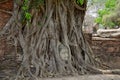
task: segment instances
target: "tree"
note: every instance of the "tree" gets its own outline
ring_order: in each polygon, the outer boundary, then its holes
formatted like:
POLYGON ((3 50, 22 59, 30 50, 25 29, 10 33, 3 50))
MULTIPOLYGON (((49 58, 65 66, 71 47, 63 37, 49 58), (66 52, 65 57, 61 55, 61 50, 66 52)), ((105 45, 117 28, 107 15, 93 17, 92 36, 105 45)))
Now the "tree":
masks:
POLYGON ((105 4, 105 8, 101 10, 98 11, 99 16, 98 17, 96 20, 96 22, 103 25, 107 27, 114 28, 116 26, 120 26, 119 20, 120 22, 119 18, 120 18, 119 14, 120 14, 119 10, 120 6, 119 8, 120 2, 119 0, 107 0, 105 4))
POLYGON ((1 35, 5 35, 7 36, 14 41, 14 45, 15 47, 20 46, 23 54, 23 58, 15 80, 27 80, 27 78, 29 78, 33 80, 37 80, 38 77, 47 77, 52 76, 52 77, 56 76, 75 75, 83 74, 92 72, 97 72, 97 70, 93 68, 96 64, 95 61, 92 56, 92 52, 87 42, 84 37, 82 30, 82 24, 83 22, 86 9, 87 0, 77 0, 79 1, 73 0, 15 0, 14 6, 14 10, 13 14, 11 18, 8 22, 5 27, 2 31, 1 35))

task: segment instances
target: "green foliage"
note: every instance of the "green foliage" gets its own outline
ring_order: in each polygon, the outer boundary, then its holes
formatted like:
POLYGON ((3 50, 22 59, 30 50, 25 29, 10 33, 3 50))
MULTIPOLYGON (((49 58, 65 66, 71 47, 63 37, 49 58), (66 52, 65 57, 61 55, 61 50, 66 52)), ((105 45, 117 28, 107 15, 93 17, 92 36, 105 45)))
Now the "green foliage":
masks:
POLYGON ((29 0, 25 0, 23 1, 22 10, 22 18, 21 16, 22 20, 21 18, 22 22, 28 21, 27 22, 31 19, 32 16, 29 11, 29 0))
POLYGON ((97 17, 95 20, 96 23, 102 24, 102 17, 97 17))
POLYGON ((117 25, 113 22, 107 22, 104 24, 109 26, 109 28, 114 28, 115 25, 117 25))
POLYGON ((105 8, 103 9, 98 11, 99 16, 96 18, 95 22, 101 24, 105 26, 109 26, 111 28, 117 25, 116 21, 115 23, 116 14, 113 15, 114 12, 116 8, 117 2, 117 0, 107 0, 105 3, 105 8))
POLYGON ((109 11, 105 9, 101 10, 98 10, 99 17, 101 17, 106 14, 109 14, 109 11))
POLYGON ((25 21, 29 22, 30 21, 32 16, 30 12, 31 9, 33 8, 38 9, 40 5, 44 3, 44 0, 31 0, 33 1, 28 0, 24 0, 23 2, 22 9, 22 17, 21 18, 22 22, 27 22, 25 21))
POLYGON ((26 11, 29 9, 28 2, 29 4, 29 0, 24 0, 23 3, 22 8, 25 12, 26 11))
POLYGON ((82 5, 83 5, 84 1, 85 0, 77 0, 77 4, 82 5))
POLYGON ((116 0, 107 0, 107 3, 106 1, 105 6, 106 8, 111 10, 115 8, 116 2, 116 0))
POLYGON ((26 20, 30 20, 32 16, 31 15, 30 13, 26 12, 25 15, 26 20))

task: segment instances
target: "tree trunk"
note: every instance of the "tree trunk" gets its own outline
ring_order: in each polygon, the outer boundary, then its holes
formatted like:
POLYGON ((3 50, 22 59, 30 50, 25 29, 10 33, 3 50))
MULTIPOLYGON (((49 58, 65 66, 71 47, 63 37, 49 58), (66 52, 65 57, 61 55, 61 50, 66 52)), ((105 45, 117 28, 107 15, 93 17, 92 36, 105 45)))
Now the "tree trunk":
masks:
MULTIPOLYGON (((80 5, 77 4, 75 0, 46 0, 41 4, 40 2, 40 5, 34 8, 34 5, 36 5, 34 0, 29 0, 29 7, 33 6, 29 10, 32 16, 29 22, 22 19, 22 18, 26 17, 21 14, 23 13, 22 6, 23 2, 21 0, 17 0, 17 2, 15 2, 13 15, 8 23, 7 25, 6 23, 5 29, 7 28, 9 38, 14 40, 15 44, 13 45, 18 46, 18 44, 21 48, 23 53, 23 57, 20 69, 19 70, 15 80, 20 80, 18 79, 27 80, 27 78, 29 78, 37 80, 37 77, 48 77, 52 76, 53 77, 57 76, 74 75, 84 74, 89 73, 93 70, 92 66, 94 66, 95 62, 92 56, 92 52, 89 46, 84 37, 82 30, 82 24, 83 22, 86 9, 87 0, 84 0, 84 4, 80 6, 80 5)), ((2 30, 4 31, 3 33, 7 30, 2 30)))

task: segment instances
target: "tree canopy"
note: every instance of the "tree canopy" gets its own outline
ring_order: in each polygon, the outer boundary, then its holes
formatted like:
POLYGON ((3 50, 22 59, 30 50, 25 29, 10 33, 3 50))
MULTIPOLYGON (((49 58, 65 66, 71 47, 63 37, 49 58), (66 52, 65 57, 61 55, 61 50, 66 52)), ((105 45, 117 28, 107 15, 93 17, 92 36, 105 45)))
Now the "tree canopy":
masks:
POLYGON ((108 27, 112 28, 116 26, 120 26, 120 14, 119 16, 120 12, 120 0, 107 0, 105 3, 105 8, 98 11, 99 16, 97 17, 95 22, 96 22, 105 26, 108 27))

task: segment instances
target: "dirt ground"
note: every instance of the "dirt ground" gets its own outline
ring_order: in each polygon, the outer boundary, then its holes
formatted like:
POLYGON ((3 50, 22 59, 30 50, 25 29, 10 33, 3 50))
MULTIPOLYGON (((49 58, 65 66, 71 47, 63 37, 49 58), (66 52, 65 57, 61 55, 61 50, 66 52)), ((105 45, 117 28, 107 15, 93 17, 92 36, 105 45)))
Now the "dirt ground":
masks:
MULTIPOLYGON (((104 74, 100 74, 102 75, 88 75, 74 76, 75 77, 70 76, 66 77, 52 78, 40 78, 37 80, 120 80, 120 75, 114 75, 106 74, 108 75, 104 74)), ((6 78, 0 78, 0 80, 11 80, 7 75, 6 78)))
POLYGON ((41 80, 120 80, 120 75, 85 75, 83 76, 70 77, 66 77, 56 78, 50 78, 38 79, 41 80))
MULTIPOLYGON (((113 75, 107 74, 109 75, 103 74, 99 75, 86 75, 78 76, 70 77, 72 76, 67 77, 53 78, 41 78, 43 79, 40 78, 39 80, 120 80, 120 75, 113 75)), ((15 70, 16 64, 15 66, 16 62, 14 62, 13 57, 15 56, 10 57, 12 56, 8 55, 7 58, 6 58, 1 62, 0 63, 0 80, 9 80, 9 76, 14 76, 10 73, 16 73, 16 68, 15 70), (7 79, 5 79, 6 76, 7 79), (9 67, 10 66, 12 67, 9 67)), ((8 0, 8 2, 4 2, 4 4, 1 3, 0 6, 0 11, 1 9, 0 14, 0 29, 2 29, 2 28, 9 19, 11 15, 3 11, 3 10, 8 11, 12 11, 13 4, 12 3, 13 0, 8 0)), ((1 42, 2 44, 1 43, 0 45, 4 45, 3 42, 1 42)), ((3 50, 2 48, 5 47, 3 46, 4 47, 0 46, 3 47, 1 48, 0 49, 3 50)), ((0 55, 2 55, 1 53, 0 55)))

